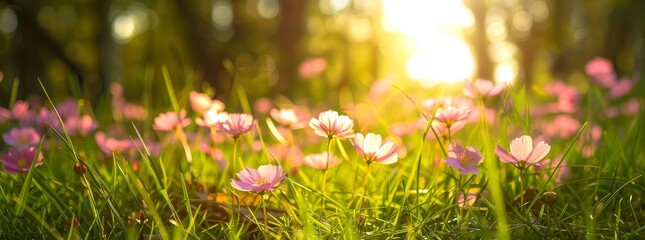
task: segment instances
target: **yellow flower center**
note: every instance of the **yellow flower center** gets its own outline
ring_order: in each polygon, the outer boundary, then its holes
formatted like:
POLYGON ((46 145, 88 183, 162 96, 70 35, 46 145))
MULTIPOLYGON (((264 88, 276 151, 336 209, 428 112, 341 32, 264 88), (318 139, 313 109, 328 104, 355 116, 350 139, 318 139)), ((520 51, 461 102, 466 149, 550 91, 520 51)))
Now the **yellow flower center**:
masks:
POLYGON ((24 159, 18 159, 17 164, 19 168, 25 168, 27 165, 26 160, 24 159))
POLYGON ((264 178, 261 178, 257 179, 253 182, 256 184, 264 184, 266 183, 266 179, 264 178))
POLYGON ((21 145, 24 145, 28 143, 28 139, 25 137, 20 137, 18 140, 21 145))

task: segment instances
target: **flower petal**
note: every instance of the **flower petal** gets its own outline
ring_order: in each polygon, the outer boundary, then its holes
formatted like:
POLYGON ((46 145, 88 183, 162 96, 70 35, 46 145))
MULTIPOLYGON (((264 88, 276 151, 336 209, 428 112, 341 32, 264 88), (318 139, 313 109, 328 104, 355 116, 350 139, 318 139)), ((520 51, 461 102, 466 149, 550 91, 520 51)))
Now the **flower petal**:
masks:
POLYGON ((526 161, 526 160, 528 156, 531 152, 533 148, 533 142, 531 137, 527 135, 524 135, 520 137, 513 140, 510 145, 511 153, 515 158, 521 161, 526 161))
POLYGON ((517 158, 516 158, 498 145, 497 144, 495 151, 496 155, 499 157, 502 162, 516 164, 519 162, 517 158))

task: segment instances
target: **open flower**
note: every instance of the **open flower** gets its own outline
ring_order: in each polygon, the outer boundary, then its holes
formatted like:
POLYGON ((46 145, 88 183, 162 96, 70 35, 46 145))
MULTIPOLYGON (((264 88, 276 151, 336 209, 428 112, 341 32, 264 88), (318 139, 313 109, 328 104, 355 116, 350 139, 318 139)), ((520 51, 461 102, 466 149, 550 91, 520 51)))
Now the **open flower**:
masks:
POLYGON ((204 113, 202 118, 197 118, 196 120, 196 124, 203 127, 215 127, 219 123, 225 122, 228 118, 228 113, 221 111, 216 110, 218 109, 212 108, 211 108, 204 113))
POLYGON ((393 143, 389 141, 382 143, 382 138, 379 134, 369 133, 364 136, 360 133, 355 135, 353 140, 353 144, 359 155, 369 164, 376 162, 382 164, 390 164, 398 162, 398 154, 393 143))
POLYGON ((281 109, 279 110, 274 108, 270 112, 271 117, 275 120, 280 124, 286 127, 288 127, 292 129, 298 129, 302 128, 306 126, 306 122, 302 119, 302 116, 292 109, 281 109))
POLYGON ((41 141, 41 137, 33 128, 29 127, 25 127, 23 128, 14 128, 9 131, 2 136, 3 141, 8 145, 16 147, 24 147, 37 145, 41 141))
POLYGON ((461 174, 466 174, 470 173, 475 174, 479 173, 479 170, 476 166, 482 162, 483 158, 480 152, 476 148, 471 146, 465 149, 460 145, 456 143, 451 143, 449 146, 448 156, 445 160, 447 164, 452 166, 458 169, 461 174))
POLYGON ((171 111, 165 113, 161 113, 159 116, 154 119, 154 123, 153 128, 158 131, 174 131, 178 127, 182 128, 190 124, 190 119, 186 119, 186 111, 182 109, 179 114, 175 112, 171 111))
POLYGON ((255 126, 255 122, 252 116, 248 114, 233 113, 227 116, 229 117, 225 121, 216 123, 217 128, 222 132, 230 136, 235 139, 239 138, 242 135, 250 131, 255 126))
POLYGON ((477 79, 473 82, 465 80, 465 84, 464 95, 472 98, 481 97, 485 98, 495 96, 501 93, 508 84, 503 83, 499 83, 495 84, 491 80, 477 79))
POLYGON ((114 152, 127 152, 135 147, 132 141, 124 139, 117 139, 112 137, 108 137, 105 133, 101 132, 97 132, 95 135, 95 140, 98 146, 106 155, 110 155, 114 152))
POLYGON ((220 111, 224 110, 224 105, 221 101, 217 100, 212 100, 208 95, 203 93, 199 93, 195 91, 191 91, 189 95, 189 96, 191 107, 195 112, 202 114, 209 110, 210 109, 215 109, 216 111, 220 111))
POLYGON ((309 126, 314 130, 315 134, 324 137, 330 138, 337 137, 342 139, 345 138, 349 138, 353 137, 353 128, 354 122, 348 117, 343 115, 339 115, 337 111, 329 110, 324 112, 320 113, 318 118, 312 118, 309 122, 309 126))
POLYGON ((252 168, 247 167, 243 170, 236 174, 239 179, 232 179, 231 182, 232 187, 241 191, 251 191, 256 193, 261 194, 274 190, 283 182, 286 177, 286 173, 280 166, 268 165, 260 165, 257 170, 252 168))
POLYGON ((523 169, 529 166, 533 166, 539 164, 542 159, 547 155, 550 150, 550 145, 549 145, 543 141, 538 142, 534 147, 532 137, 525 135, 520 137, 513 140, 510 145, 511 152, 510 153, 505 150, 498 145, 495 150, 496 155, 499 157, 502 162, 508 163, 512 164, 518 168, 523 169))
POLYGON ((468 118, 469 114, 470 114, 470 110, 463 109, 451 106, 446 107, 438 109, 435 116, 435 120, 441 123, 447 127, 448 128, 449 128, 453 125, 468 118))
POLYGON ((612 64, 609 60, 600 57, 596 57, 588 62, 585 66, 585 73, 590 76, 593 81, 597 84, 604 88, 608 88, 612 86, 616 83, 616 75, 612 64))
POLYGON ((0 108, 0 123, 4 122, 11 119, 21 123, 25 120, 28 120, 34 113, 30 110, 29 109, 29 103, 21 100, 17 100, 14 104, 10 111, 9 110, 4 108, 0 108))
POLYGON ((68 132, 68 134, 74 136, 74 135, 87 136, 98 127, 98 123, 89 115, 85 115, 81 117, 71 116, 65 120, 65 126, 68 132))
POLYGON ((29 148, 15 149, 10 149, 7 153, 2 156, 2 163, 4 167, 5 172, 13 174, 27 172, 31 166, 33 161, 36 160, 36 167, 43 165, 42 158, 42 154, 38 155, 37 160, 36 157, 37 149, 34 147, 27 147, 29 148))
POLYGON ((321 152, 323 153, 315 154, 310 154, 304 157, 304 163, 309 166, 315 169, 325 170, 329 167, 332 167, 339 164, 340 160, 336 157, 332 155, 329 158, 329 162, 327 163, 328 156, 328 152, 321 152))

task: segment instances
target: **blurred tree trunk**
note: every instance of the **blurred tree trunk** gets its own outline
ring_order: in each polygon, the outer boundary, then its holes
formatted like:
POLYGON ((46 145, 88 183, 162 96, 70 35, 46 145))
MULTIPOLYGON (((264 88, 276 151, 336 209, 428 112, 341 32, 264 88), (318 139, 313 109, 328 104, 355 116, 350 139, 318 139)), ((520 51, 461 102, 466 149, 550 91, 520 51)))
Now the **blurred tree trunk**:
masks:
POLYGON ((62 46, 48 35, 44 29, 38 24, 36 16, 37 9, 40 5, 40 1, 35 1, 28 4, 20 4, 13 0, 9 0, 8 3, 16 6, 19 10, 17 12, 19 25, 18 32, 14 38, 14 44, 15 48, 13 51, 15 55, 17 70, 21 83, 19 91, 19 98, 24 99, 29 94, 35 93, 40 95, 42 91, 37 79, 41 79, 46 89, 51 89, 46 74, 45 62, 49 56, 55 57, 63 63, 79 82, 82 87, 84 79, 77 64, 67 57, 63 50, 62 46))

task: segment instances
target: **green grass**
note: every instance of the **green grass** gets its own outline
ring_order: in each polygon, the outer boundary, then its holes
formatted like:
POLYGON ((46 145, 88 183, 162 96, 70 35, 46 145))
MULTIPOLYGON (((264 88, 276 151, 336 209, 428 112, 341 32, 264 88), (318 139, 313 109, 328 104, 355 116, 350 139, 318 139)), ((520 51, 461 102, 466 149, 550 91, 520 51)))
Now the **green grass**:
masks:
MULTIPOLYGON (((242 107, 244 112, 253 113, 259 124, 258 128, 240 139, 238 157, 245 166, 256 167, 262 164, 280 164, 290 174, 279 189, 266 195, 269 226, 265 226, 259 196, 232 190, 228 173, 199 148, 199 140, 190 140, 187 147, 171 137, 172 133, 154 132, 151 128, 153 113, 189 109, 187 89, 175 92, 167 68, 161 68, 166 90, 154 94, 166 94, 171 103, 165 108, 154 109, 149 98, 142 100, 150 114, 144 122, 120 122, 111 117, 110 104, 95 104, 92 110, 101 121, 101 131, 112 123, 123 126, 132 142, 155 138, 163 144, 161 155, 154 157, 147 145, 139 145, 135 154, 117 153, 106 157, 97 146, 92 135, 86 137, 70 136, 64 127, 61 133, 50 129, 38 148, 43 154, 45 164, 19 176, 0 172, 0 239, 96 239, 100 238, 135 239, 223 239, 257 238, 314 239, 399 239, 408 238, 469 239, 489 238, 508 239, 603 239, 607 238, 638 239, 645 236, 645 181, 643 177, 645 166, 643 115, 607 120, 592 112, 602 112, 609 103, 591 94, 584 97, 581 111, 585 117, 577 119, 585 123, 575 137, 546 139, 552 147, 547 159, 562 155, 571 169, 570 177, 556 185, 556 173, 561 164, 538 173, 527 170, 524 186, 535 188, 535 196, 526 195, 529 205, 523 208, 518 204, 521 186, 517 183, 520 171, 499 161, 493 150, 497 144, 507 149, 511 139, 522 134, 539 135, 538 121, 529 116, 530 109, 543 99, 517 87, 494 99, 476 102, 474 111, 480 111, 484 105, 497 110, 496 123, 491 126, 484 120, 469 124, 453 136, 452 140, 480 149, 485 159, 477 175, 462 175, 442 161, 447 151, 444 143, 424 137, 437 134, 430 125, 402 138, 392 137, 398 145, 407 148, 407 154, 392 165, 371 164, 368 179, 369 184, 361 191, 366 164, 359 158, 348 140, 334 141, 332 152, 343 160, 340 165, 327 171, 327 191, 321 191, 322 171, 303 166, 296 171, 278 154, 268 151, 266 147, 288 142, 284 136, 275 137, 278 128, 265 115, 254 113, 242 85, 233 86, 237 96, 229 104, 242 107), (581 145, 586 142, 590 125, 602 126, 603 132, 595 153, 590 158, 581 155, 581 145), (477 202, 473 207, 460 207, 457 200, 459 189, 477 191, 477 202), (557 194, 557 201, 549 202, 543 197, 546 192, 557 194), (77 217, 81 225, 69 228, 67 222, 77 217), (191 149, 192 163, 187 162, 186 149, 191 149), (514 107, 504 110, 507 100, 514 102, 514 107), (135 159, 139 161, 138 169, 132 164, 135 159)), ((416 110, 403 111, 401 106, 422 100, 421 96, 393 90, 386 101, 371 104, 375 116, 371 125, 360 125, 355 128, 388 136, 390 124, 416 118, 421 114, 416 110)), ((291 131, 294 142, 305 154, 326 151, 326 139, 314 135, 309 127, 291 131)), ((233 157, 233 142, 229 138, 218 144, 227 160, 233 157)), ((183 131, 210 136, 193 123, 183 131)), ((151 98, 152 92, 144 92, 143 96, 151 98)), ((54 105, 46 94, 49 106, 54 105)), ((109 95, 102 100, 109 102, 109 95)))

